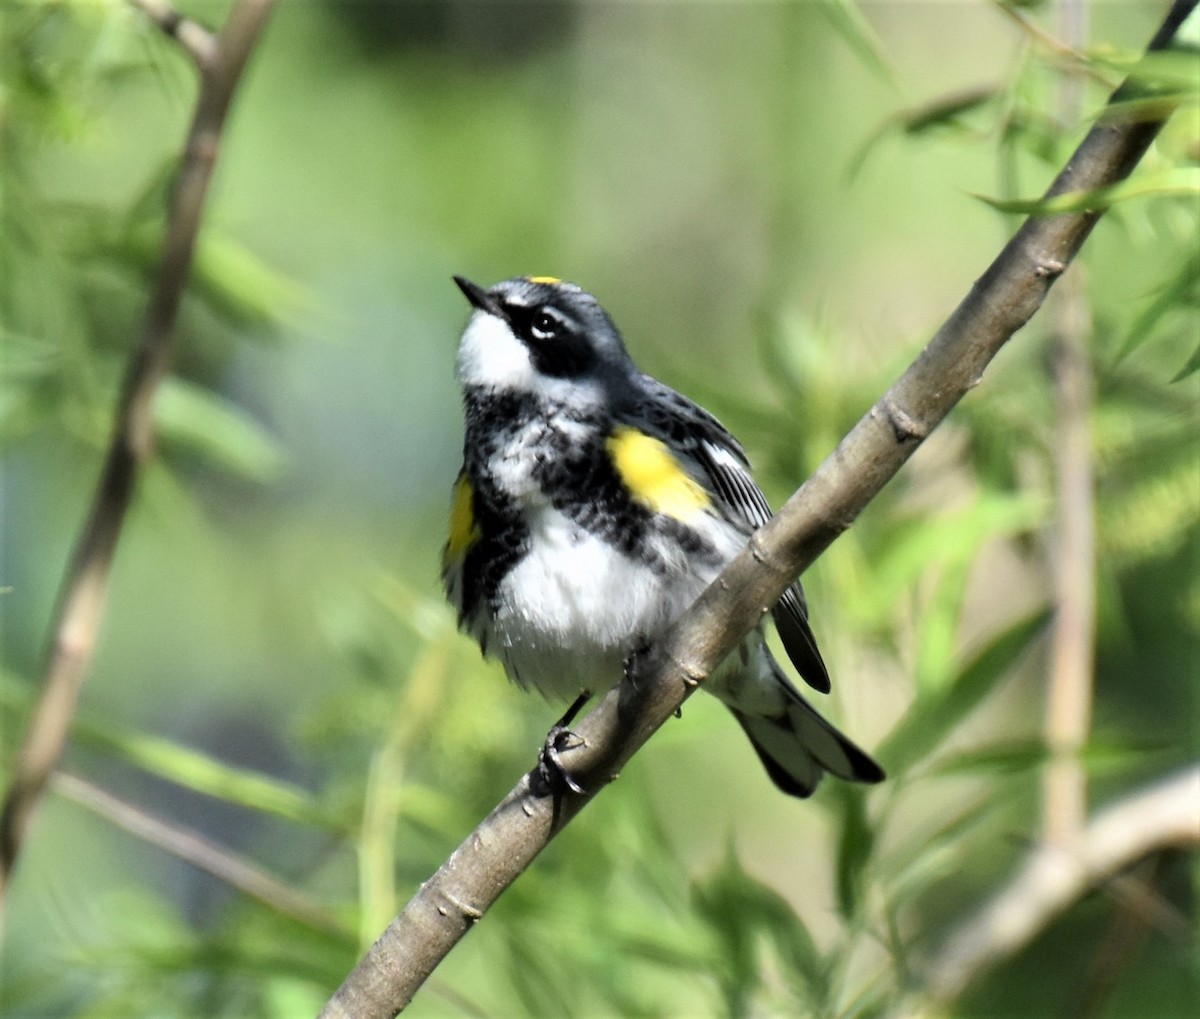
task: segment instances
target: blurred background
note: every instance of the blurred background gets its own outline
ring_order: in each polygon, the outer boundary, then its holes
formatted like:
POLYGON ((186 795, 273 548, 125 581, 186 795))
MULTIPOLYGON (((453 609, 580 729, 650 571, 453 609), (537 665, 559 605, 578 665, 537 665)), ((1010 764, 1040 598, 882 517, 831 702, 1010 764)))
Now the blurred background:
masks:
MULTIPOLYGON (((145 474, 118 550, 107 614, 60 779, 38 814, 10 895, 0 1005, 8 1016, 312 1015, 400 906, 528 767, 561 706, 520 694, 456 627, 439 591, 438 560, 462 436, 452 359, 468 308, 449 278, 551 274, 580 282, 610 309, 639 365, 711 408, 744 442, 773 505, 785 500, 923 346, 1020 222, 1002 202, 1039 196, 1159 23, 1164 2, 1090 3, 1086 41, 1074 56, 1059 45, 1060 10, 1042 2, 549 3, 312 0, 279 4, 236 98, 177 335, 176 369, 159 394, 160 454, 145 474), (178 844, 126 829, 148 819, 203 834, 213 859, 254 864, 278 881, 255 899, 181 860, 178 844)), ((901 992, 920 988, 920 961, 1013 872, 1048 824, 1041 782, 1059 525, 1061 315, 1050 306, 1005 350, 945 426, 804 579, 834 686, 827 712, 887 767, 890 782, 866 792, 827 782, 809 803, 779 795, 725 711, 697 696, 507 894, 416 998, 413 1016, 875 1016, 901 992)), ((99 469, 121 372, 141 327, 172 177, 197 89, 191 63, 136 10, 119 0, 0 0, 0 642, 1 767, 9 767, 38 687, 55 594, 99 469)), ((1079 759, 1097 806, 1195 759, 1197 647, 1197 195, 1175 184, 1199 158, 1195 61, 1161 67, 1158 84, 1192 96, 1138 169, 1146 186, 1103 219, 1075 269, 1096 501, 1095 715, 1079 759)), ((1194 859, 1167 852, 1135 871, 1156 912, 1103 892, 1088 896, 1020 955, 977 979, 947 1010, 957 1016, 1177 1016, 1194 1004, 1194 859)), ((179 2, 184 13, 218 27, 227 4, 179 2)))

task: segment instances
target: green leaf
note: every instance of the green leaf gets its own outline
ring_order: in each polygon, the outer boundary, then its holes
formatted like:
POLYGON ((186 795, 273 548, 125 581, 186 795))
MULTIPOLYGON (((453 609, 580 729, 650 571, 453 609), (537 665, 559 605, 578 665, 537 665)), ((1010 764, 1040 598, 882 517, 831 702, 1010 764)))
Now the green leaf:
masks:
POLYGON ((728 969, 722 976, 723 991, 731 1014, 745 1014, 762 977, 757 948, 759 940, 764 937, 774 946, 781 962, 792 976, 796 991, 811 999, 816 1006, 813 1010, 819 1014, 830 993, 828 968, 806 928, 789 903, 776 892, 757 881, 743 870, 731 845, 718 869, 709 879, 693 884, 693 904, 720 939, 720 955, 728 969))
POLYGON ((243 245, 210 229, 202 232, 198 242, 189 285, 192 290, 235 324, 254 327, 284 322, 295 322, 313 310, 313 299, 299 284, 262 260, 243 245))
POLYGON ((324 810, 307 791, 298 786, 255 771, 233 766, 201 752, 164 738, 123 730, 113 726, 79 720, 72 733, 80 743, 115 755, 142 769, 181 786, 226 802, 320 828, 341 832, 347 831, 347 825, 324 810))
POLYGON ((886 49, 855 0, 821 0, 821 8, 834 28, 867 68, 884 82, 895 83, 895 74, 886 56, 886 49))
POLYGON ((934 566, 968 568, 975 559, 982 543, 996 535, 1021 533, 1037 526, 1045 517, 1048 505, 1045 499, 1033 495, 980 492, 968 505, 940 514, 899 519, 873 552, 871 585, 857 595, 853 609, 862 618, 871 619, 888 614, 898 601, 934 566))
POLYGON ((1153 744, 1138 742, 1133 743, 1119 737, 1101 735, 1092 737, 1080 753, 1079 758, 1089 776, 1114 775, 1127 775, 1140 769, 1160 767, 1164 771, 1174 766, 1177 749, 1168 742, 1153 744))
POLYGON ((990 693, 1041 633, 1050 617, 1048 610, 1042 610, 1016 623, 996 637, 961 670, 951 685, 919 697, 876 754, 891 772, 898 775, 906 771, 934 750, 956 725, 990 693))
POLYGON ((846 175, 849 180, 855 179, 871 154, 881 141, 897 130, 911 138, 924 136, 937 131, 960 131, 964 129, 963 117, 992 103, 1000 92, 998 88, 989 86, 952 93, 936 99, 929 103, 903 110, 887 118, 873 129, 849 160, 846 175))
POLYGON ((922 829, 902 846, 893 849, 880 861, 881 879, 886 882, 886 898, 889 908, 896 909, 920 895, 929 887, 961 864, 966 843, 992 815, 999 803, 995 797, 987 795, 935 830, 922 829))
POLYGON ((993 198, 977 194, 972 195, 1001 212, 1045 216, 1084 211, 1102 211, 1120 202, 1148 196, 1180 195, 1189 197, 1200 195, 1200 167, 1182 167, 1144 175, 1103 188, 1067 192, 1047 198, 1029 200, 993 198))
POLYGON ((842 822, 839 829, 837 856, 837 891, 839 910, 846 919, 854 918, 859 909, 865 882, 864 876, 874 845, 874 831, 867 818, 865 803, 866 797, 862 789, 843 784, 838 786, 838 796, 842 812, 842 822))
POLYGON ((1118 473, 1114 471, 1102 490, 1097 515, 1098 531, 1109 565, 1120 565, 1159 556, 1178 554, 1192 532, 1200 509, 1200 487, 1196 485, 1195 436, 1184 432, 1182 449, 1172 449, 1160 436, 1155 450, 1142 448, 1131 451, 1139 460, 1118 473))
POLYGON ((1181 48, 1138 53, 1132 51, 1125 57, 1101 54, 1093 58, 1092 63, 1099 67, 1107 67, 1128 76, 1131 89, 1139 92, 1152 91, 1156 93, 1167 93, 1195 100, 1200 94, 1200 67, 1195 50, 1190 48, 1181 48))
POLYGON ((1044 764, 1049 759, 1049 750, 1041 740, 1018 741, 955 753, 940 759, 931 770, 930 774, 947 775, 974 774, 980 773, 993 777, 1023 772, 1044 764))
POLYGON ((902 112, 899 116, 899 122, 905 135, 919 136, 936 129, 961 126, 959 122, 961 117, 986 105, 995 99, 999 91, 995 86, 986 86, 954 93, 939 98, 928 104, 902 112))
POLYGON ((156 419, 163 440, 192 451, 211 463, 247 480, 265 483, 275 480, 282 474, 286 458, 281 448, 257 422, 243 411, 210 391, 171 376, 160 385, 155 404, 156 419))
POLYGON ((1194 97, 1182 92, 1163 91, 1158 93, 1136 95, 1126 98, 1119 98, 1109 103, 1099 113, 1097 120, 1103 124, 1119 124, 1137 121, 1163 120, 1169 118, 1183 105, 1194 104, 1194 97))
POLYGON ((1182 381, 1200 369, 1200 345, 1193 352, 1189 359, 1170 381, 1176 383, 1182 381))
MULTIPOLYGON (((1172 312, 1193 313, 1200 302, 1200 255, 1193 255, 1159 290, 1151 304, 1142 311, 1133 322, 1116 361, 1120 362, 1147 339, 1165 316, 1172 312)), ((1191 372, 1186 372, 1176 377, 1176 381, 1191 372)))
MULTIPOLYGON (((202 231, 197 241, 188 282, 188 293, 202 301, 216 314, 236 326, 253 329, 285 322, 296 322, 313 310, 314 300, 302 286, 264 261, 239 242, 209 227, 202 231)), ((147 272, 155 272, 161 258, 163 227, 159 220, 143 221, 125 233, 115 245, 114 253, 129 259, 147 272)))

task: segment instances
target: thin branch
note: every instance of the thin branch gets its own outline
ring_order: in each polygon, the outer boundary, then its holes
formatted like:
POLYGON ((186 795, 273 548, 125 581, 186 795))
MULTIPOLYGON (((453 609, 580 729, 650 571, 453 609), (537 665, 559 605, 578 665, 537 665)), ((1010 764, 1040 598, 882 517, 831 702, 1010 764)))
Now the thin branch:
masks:
POLYGON ((1055 603, 1046 696, 1045 737, 1050 756, 1043 774, 1042 830, 1045 840, 1064 847, 1082 828, 1087 816, 1087 775, 1079 756, 1087 743, 1092 715, 1094 660, 1095 602, 1094 486, 1090 425, 1092 379, 1088 345, 1090 325, 1081 276, 1074 273, 1057 296, 1054 370, 1059 417, 1056 430, 1057 496, 1057 524, 1053 563, 1055 603))
POLYGON ((50 629, 48 659, 39 698, 25 732, 0 814, 0 933, 7 888, 33 812, 62 753, 99 630, 114 552, 141 468, 153 453, 153 397, 173 354, 172 331, 183 292, 222 131, 234 91, 271 8, 273 0, 239 0, 218 37, 215 58, 202 68, 201 87, 168 214, 162 256, 138 347, 133 352, 121 390, 112 436, 91 506, 68 567, 50 629))
POLYGON ((947 937, 944 948, 926 965, 928 1001, 907 1004, 898 1015, 943 1014, 941 1007, 957 998, 976 979, 1004 959, 1019 951, 1075 902, 1105 880, 1151 854, 1170 847, 1200 847, 1200 764, 1112 804, 1097 814, 1068 849, 1048 844, 1034 851, 1014 879, 973 918, 947 937))
MULTIPOLYGON (((1029 320, 1099 219, 1101 211, 1092 210, 1028 219, 922 353, 801 488, 733 561, 638 665, 637 683, 621 682, 574 728, 584 744, 564 755, 571 774, 588 791, 560 798, 535 795, 527 774, 422 887, 326 1004, 321 1019, 374 1019, 393 1016, 406 1005, 440 961, 569 820, 583 808, 757 623, 785 589, 855 518, 909 458, 921 442, 980 378, 987 364, 1014 333, 1029 320)), ((1125 121, 1096 125, 1048 191, 1049 196, 1110 185, 1128 176, 1160 129, 1163 120, 1125 121)), ((1167 46, 1197 0, 1177 0, 1151 46, 1167 46)))
POLYGON ((52 777, 52 786, 57 793, 83 806, 137 837, 160 848, 220 880, 278 913, 313 929, 353 945, 354 935, 336 917, 259 867, 189 828, 168 822, 145 811, 80 778, 60 771, 52 777))
POLYGON ((185 16, 164 0, 128 0, 132 5, 138 8, 167 35, 175 40, 189 55, 201 71, 209 69, 214 63, 217 53, 217 39, 215 35, 199 23, 185 16))
MULTIPOLYGON (((1013 21, 1024 33, 1050 53, 1054 54, 1065 68, 1070 79, 1077 81, 1080 76, 1087 76, 1107 88, 1113 88, 1115 83, 1111 76, 1096 67, 1083 49, 1083 40, 1067 32, 1062 39, 1057 38, 1012 4, 1003 0, 998 0, 995 4, 999 11, 1013 21)), ((1066 125, 1074 121, 1064 121, 1066 125)))
MULTIPOLYGON (((1042 832, 1046 841, 1064 848, 1079 834, 1087 818, 1087 776, 1079 756, 1087 742, 1092 716, 1095 620, 1095 503, 1091 432, 1092 382, 1089 346, 1092 328, 1081 269, 1077 266, 1055 293, 1052 305, 1054 355, 1053 366, 1058 415, 1056 426, 1057 523, 1053 562, 1055 597, 1055 617, 1051 641, 1044 737, 1051 754, 1043 775, 1042 832)), ((1063 37, 1074 47, 1083 45, 1087 10, 1082 0, 1062 0, 1063 37)), ((1070 124, 1078 118, 1083 97, 1078 80, 1067 78, 1061 83, 1060 122, 1070 124)))
POLYGON ((1095 1019, 1104 1015, 1109 1001, 1129 965, 1138 957, 1140 947, 1153 930, 1164 927, 1159 917, 1166 913, 1171 928, 1182 925, 1184 945, 1190 936, 1190 927, 1155 889, 1167 854, 1157 854, 1136 866, 1136 874, 1119 877, 1120 890, 1116 896, 1116 908, 1105 933, 1093 955, 1086 976, 1068 996, 1075 1019, 1095 1019))

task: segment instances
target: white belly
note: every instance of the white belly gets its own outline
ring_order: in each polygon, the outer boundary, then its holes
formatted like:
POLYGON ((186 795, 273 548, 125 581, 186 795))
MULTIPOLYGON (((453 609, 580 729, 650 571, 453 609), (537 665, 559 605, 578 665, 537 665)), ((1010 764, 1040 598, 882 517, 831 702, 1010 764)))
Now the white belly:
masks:
POLYGON ((601 693, 621 679, 624 657, 659 636, 693 601, 716 573, 700 576, 690 572, 682 558, 676 564, 681 571, 666 574, 649 569, 573 523, 555 508, 543 507, 530 517, 531 550, 499 586, 497 610, 487 640, 488 652, 501 659, 513 681, 552 697, 571 697, 583 689, 601 693))

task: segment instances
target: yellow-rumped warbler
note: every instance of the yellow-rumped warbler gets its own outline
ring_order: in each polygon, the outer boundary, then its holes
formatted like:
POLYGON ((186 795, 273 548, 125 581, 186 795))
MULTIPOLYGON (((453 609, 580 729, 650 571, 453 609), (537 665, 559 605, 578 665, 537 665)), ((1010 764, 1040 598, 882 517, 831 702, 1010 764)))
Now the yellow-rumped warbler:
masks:
MULTIPOLYGON (((454 277, 475 310, 462 337, 456 364, 465 404, 464 463, 455 485, 449 537, 443 556, 443 582, 463 629, 477 639, 484 654, 497 657, 514 683, 559 698, 607 690, 621 678, 623 661, 661 636, 770 516, 769 504, 752 478, 743 448, 711 414, 635 367, 613 322, 593 296, 573 284, 549 277, 516 277, 487 289, 454 277)), ((885 776, 878 765, 819 715, 784 675, 756 629, 703 686, 730 707, 778 788, 799 797, 811 795, 825 770, 843 779, 877 783, 885 776)), ((815 689, 827 693, 830 681, 808 622, 804 595, 798 581, 787 590, 772 613, 785 650, 802 677, 815 689)))

